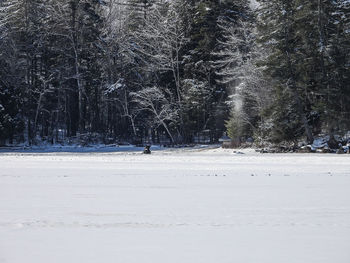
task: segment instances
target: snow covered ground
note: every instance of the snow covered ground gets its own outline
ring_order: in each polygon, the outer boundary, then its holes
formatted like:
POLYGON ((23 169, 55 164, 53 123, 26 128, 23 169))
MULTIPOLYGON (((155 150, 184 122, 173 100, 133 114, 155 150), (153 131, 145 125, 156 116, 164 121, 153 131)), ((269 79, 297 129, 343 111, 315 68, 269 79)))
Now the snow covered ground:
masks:
POLYGON ((0 263, 103 263, 108 262, 129 263, 329 263, 350 263, 350 155, 306 154, 259 154, 249 150, 240 155, 230 150, 215 149, 158 151, 150 155, 143 155, 138 152, 92 153, 0 153, 0 263))

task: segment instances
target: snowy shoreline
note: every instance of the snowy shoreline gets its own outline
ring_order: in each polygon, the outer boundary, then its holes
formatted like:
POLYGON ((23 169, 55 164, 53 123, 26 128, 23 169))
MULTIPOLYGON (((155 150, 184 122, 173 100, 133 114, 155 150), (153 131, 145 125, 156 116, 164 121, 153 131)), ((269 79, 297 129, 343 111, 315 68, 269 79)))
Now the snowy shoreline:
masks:
MULTIPOLYGON (((8 146, 0 147, 0 153, 36 153, 58 153, 62 152, 71 153, 109 153, 117 152, 142 152, 145 148, 141 146, 129 145, 100 145, 84 146, 74 145, 70 146, 54 145, 46 145, 44 146, 8 146)), ((199 145, 182 147, 178 146, 174 147, 166 147, 158 145, 152 145, 151 148, 152 151, 181 151, 186 150, 193 151, 207 149, 220 148, 220 145, 215 144, 211 145, 199 145)))
MULTIPOLYGON (((51 155, 60 154, 83 154, 142 154, 144 147, 138 147, 133 145, 113 146, 108 146, 100 145, 98 146, 83 147, 81 146, 55 146, 43 147, 39 146, 25 147, 0 147, 0 156, 6 155, 27 154, 53 154, 51 155)), ((311 152, 269 152, 265 152, 264 149, 250 148, 239 148, 231 149, 223 148, 219 145, 199 145, 188 147, 165 147, 157 145, 152 145, 151 148, 152 154, 177 154, 185 152, 188 153, 209 153, 239 155, 303 155, 301 156, 313 155, 340 156, 333 153, 311 152)), ((345 156, 349 156, 346 153, 345 156)))

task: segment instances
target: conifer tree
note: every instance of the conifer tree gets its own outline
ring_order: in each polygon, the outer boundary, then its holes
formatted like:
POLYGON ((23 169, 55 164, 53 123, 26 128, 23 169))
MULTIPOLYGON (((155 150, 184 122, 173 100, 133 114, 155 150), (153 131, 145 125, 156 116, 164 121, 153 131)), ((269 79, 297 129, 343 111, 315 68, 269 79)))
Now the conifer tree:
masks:
POLYGON ((297 33, 299 29, 296 20, 296 5, 297 1, 277 0, 267 1, 263 0, 259 1, 261 6, 259 18, 260 41, 264 43, 265 47, 271 50, 271 54, 266 61, 267 72, 278 84, 275 86, 276 90, 276 103, 272 112, 273 132, 276 134, 274 140, 289 140, 298 136, 301 129, 305 131, 308 142, 313 143, 313 136, 312 127, 310 127, 308 112, 307 107, 309 103, 307 96, 303 93, 304 87, 300 85, 301 76, 303 72, 298 64, 303 58, 300 53, 301 43, 297 33))

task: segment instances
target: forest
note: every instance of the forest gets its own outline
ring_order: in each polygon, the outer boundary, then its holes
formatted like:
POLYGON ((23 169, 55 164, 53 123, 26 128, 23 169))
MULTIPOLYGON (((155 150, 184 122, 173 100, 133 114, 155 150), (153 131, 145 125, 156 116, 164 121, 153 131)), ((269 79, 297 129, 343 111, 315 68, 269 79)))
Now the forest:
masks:
POLYGON ((350 0, 344 0, 225 0, 0 0, 0 145, 53 143, 130 143, 139 144, 150 142, 167 145, 201 143, 215 143, 225 134, 241 143, 249 139, 259 143, 296 143, 301 140, 311 144, 319 134, 344 136, 350 129, 350 0))

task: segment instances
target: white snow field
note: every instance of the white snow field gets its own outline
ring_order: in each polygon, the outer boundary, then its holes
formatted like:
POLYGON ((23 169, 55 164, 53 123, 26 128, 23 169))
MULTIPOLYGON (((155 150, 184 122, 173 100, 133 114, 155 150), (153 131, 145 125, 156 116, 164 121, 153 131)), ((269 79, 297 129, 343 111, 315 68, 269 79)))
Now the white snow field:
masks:
POLYGON ((350 155, 306 154, 259 154, 247 149, 243 154, 235 154, 232 150, 212 149, 194 150, 158 151, 150 155, 143 155, 138 152, 92 153, 0 153, 0 263, 238 263, 350 263, 350 155))

